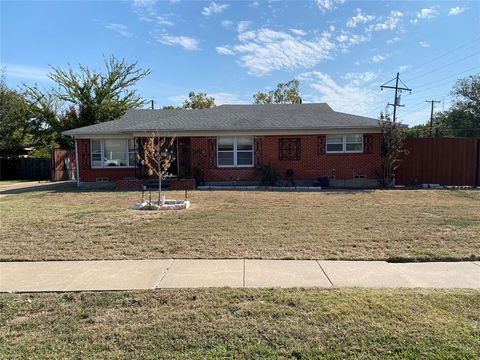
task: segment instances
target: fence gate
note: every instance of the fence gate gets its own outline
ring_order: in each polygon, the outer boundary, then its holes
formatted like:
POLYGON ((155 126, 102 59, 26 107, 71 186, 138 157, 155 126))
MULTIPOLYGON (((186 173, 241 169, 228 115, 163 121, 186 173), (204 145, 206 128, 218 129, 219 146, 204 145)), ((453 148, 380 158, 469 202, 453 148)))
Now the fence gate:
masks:
POLYGON ((75 180, 76 173, 75 160, 75 151, 70 149, 52 149, 51 164, 51 181, 75 180))

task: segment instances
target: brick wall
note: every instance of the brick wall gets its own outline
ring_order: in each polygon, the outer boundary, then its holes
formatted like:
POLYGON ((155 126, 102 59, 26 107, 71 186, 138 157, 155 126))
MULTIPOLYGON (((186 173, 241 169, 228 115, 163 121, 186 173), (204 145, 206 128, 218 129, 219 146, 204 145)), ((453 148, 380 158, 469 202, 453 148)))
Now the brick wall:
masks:
POLYGON ((116 167, 106 168, 92 169, 90 161, 90 139, 78 139, 77 142, 78 154, 80 167, 79 168, 79 176, 81 182, 95 182, 97 178, 105 178, 109 181, 113 182, 124 179, 126 177, 135 177, 135 168, 114 168, 116 167))
MULTIPOLYGON (((377 178, 376 174, 381 165, 380 146, 381 134, 365 134, 364 139, 364 152, 357 154, 325 154, 325 135, 284 136, 280 138, 300 138, 300 160, 279 160, 279 136, 259 136, 254 138, 254 157, 255 165, 262 164, 272 164, 286 179, 285 172, 290 169, 294 171, 293 180, 315 181, 322 176, 335 176, 336 180, 352 180, 355 175, 365 175, 367 179, 373 180, 377 178)), ((190 142, 190 173, 193 174, 193 164, 196 162, 200 164, 204 173, 204 177, 207 182, 256 182, 257 180, 253 175, 253 168, 216 168, 216 137, 191 137, 190 142)), ((121 180, 126 177, 134 177, 136 173, 134 168, 113 168, 92 169, 90 165, 90 140, 77 140, 79 153, 80 175, 80 181, 86 182, 95 181, 98 177, 107 178, 111 181, 121 180)))
MULTIPOLYGON (((294 170, 293 180, 307 180, 314 181, 323 176, 334 176, 338 180, 351 180, 356 175, 365 175, 367 179, 377 179, 376 173, 381 167, 380 145, 381 134, 367 134, 364 138, 364 152, 357 154, 325 154, 325 135, 286 136, 281 138, 300 138, 300 160, 279 160, 279 136, 265 136, 255 137, 254 154, 255 164, 271 164, 285 177, 286 170, 290 169, 294 170)), ((207 182, 235 181, 246 182, 258 180, 253 176, 253 168, 216 168, 216 146, 214 137, 197 137, 191 139, 192 166, 194 161, 201 164, 207 182)))

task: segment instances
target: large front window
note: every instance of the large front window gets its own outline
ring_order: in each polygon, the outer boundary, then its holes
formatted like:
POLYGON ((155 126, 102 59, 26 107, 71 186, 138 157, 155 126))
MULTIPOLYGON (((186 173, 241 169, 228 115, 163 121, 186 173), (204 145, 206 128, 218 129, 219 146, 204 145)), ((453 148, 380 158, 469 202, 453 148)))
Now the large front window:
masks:
POLYGON ((253 167, 253 137, 217 137, 217 161, 219 167, 253 167))
POLYGON ((326 153, 359 153, 363 152, 363 134, 351 134, 341 135, 334 134, 326 136, 326 153))
POLYGON ((135 143, 134 139, 96 139, 91 141, 91 161, 92 167, 134 167, 136 164, 135 156, 136 157, 135 143))

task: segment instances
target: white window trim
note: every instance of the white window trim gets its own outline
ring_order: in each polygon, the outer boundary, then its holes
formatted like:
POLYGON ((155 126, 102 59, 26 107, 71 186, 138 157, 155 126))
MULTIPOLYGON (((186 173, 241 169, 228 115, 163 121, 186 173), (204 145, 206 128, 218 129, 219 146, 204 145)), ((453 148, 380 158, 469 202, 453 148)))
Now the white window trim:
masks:
MULTIPOLYGON (((364 151, 364 143, 363 134, 359 134, 357 135, 362 135, 361 140, 362 138, 361 145, 361 150, 346 150, 346 146, 347 142, 346 141, 347 135, 353 135, 351 134, 341 134, 342 138, 342 151, 329 151, 328 148, 328 135, 326 136, 325 143, 325 152, 329 154, 351 153, 363 153, 364 151)), ((341 135, 339 134, 328 134, 331 135, 341 135)))
POLYGON ((136 168, 136 164, 130 166, 130 156, 129 141, 132 138, 110 138, 106 139, 90 139, 90 163, 92 169, 119 169, 132 168, 136 168), (103 165, 105 160, 104 155, 105 155, 104 150, 104 140, 121 140, 125 141, 126 149, 125 147, 126 160, 129 165, 123 166, 107 166, 103 165), (100 141, 101 153, 101 159, 102 165, 98 166, 93 166, 93 159, 92 142, 95 141, 100 141))
MULTIPOLYGON (((238 137, 236 136, 225 136, 228 137, 232 137, 233 139, 233 151, 219 151, 219 145, 218 147, 219 141, 217 140, 221 137, 217 137, 216 142, 216 147, 217 167, 220 168, 230 168, 234 167, 239 168, 250 168, 254 167, 254 140, 253 136, 250 137, 252 140, 252 150, 237 150, 237 143, 238 137), (238 165, 237 162, 237 156, 238 152, 245 152, 252 153, 252 164, 250 165, 238 165), (219 162, 219 152, 233 152, 233 156, 234 164, 232 165, 220 165, 219 162)), ((247 137, 249 136, 240 136, 243 137, 247 137)))

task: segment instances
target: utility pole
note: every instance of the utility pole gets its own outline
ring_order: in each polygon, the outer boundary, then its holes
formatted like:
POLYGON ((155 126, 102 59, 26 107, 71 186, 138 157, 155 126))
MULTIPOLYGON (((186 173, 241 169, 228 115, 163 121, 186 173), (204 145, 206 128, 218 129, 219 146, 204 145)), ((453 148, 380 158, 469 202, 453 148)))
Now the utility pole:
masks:
POLYGON ((432 100, 426 100, 427 103, 431 103, 431 107, 430 124, 430 128, 429 133, 430 131, 430 137, 432 137, 433 119, 434 104, 436 103, 440 103, 442 101, 432 100))
POLYGON ((393 104, 390 103, 386 104, 394 107, 393 114, 393 122, 396 122, 396 108, 399 107, 403 107, 405 106, 400 104, 400 96, 398 93, 402 91, 407 91, 412 92, 412 89, 408 88, 400 79, 400 76, 398 72, 397 73, 396 78, 393 79, 380 86, 381 90, 385 88, 391 89, 395 89, 395 96, 393 104), (395 80, 395 86, 387 86, 389 85, 386 85, 395 80), (399 82, 401 82, 402 83, 404 87, 399 87, 399 82))

